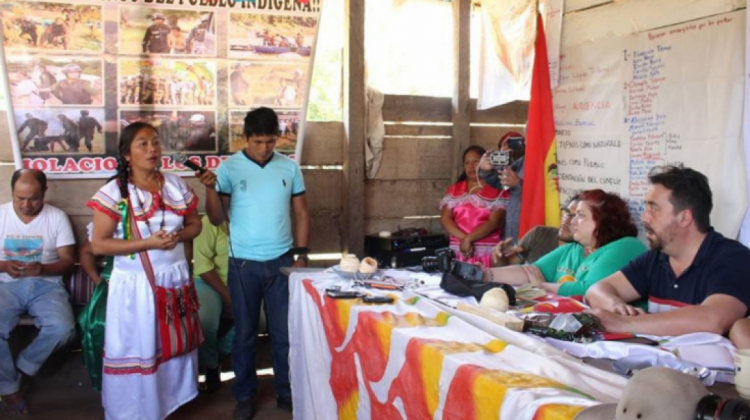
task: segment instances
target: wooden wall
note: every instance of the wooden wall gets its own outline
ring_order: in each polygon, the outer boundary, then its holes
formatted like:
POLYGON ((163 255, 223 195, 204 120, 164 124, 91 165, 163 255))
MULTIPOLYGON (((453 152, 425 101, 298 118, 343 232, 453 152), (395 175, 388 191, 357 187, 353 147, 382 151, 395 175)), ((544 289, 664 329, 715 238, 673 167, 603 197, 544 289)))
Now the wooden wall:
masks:
MULTIPOLYGON (((375 178, 366 181, 365 232, 370 235, 384 230, 395 231, 399 228, 414 227, 423 228, 436 232, 443 232, 438 217, 439 213, 438 204, 457 174, 451 170, 452 146, 451 99, 427 97, 386 95, 383 111, 383 115, 386 126, 386 134, 382 164, 375 178)), ((476 100, 471 100, 471 116, 470 144, 494 149, 498 139, 509 130, 523 131, 527 113, 527 102, 517 102, 485 111, 476 111, 476 100)))

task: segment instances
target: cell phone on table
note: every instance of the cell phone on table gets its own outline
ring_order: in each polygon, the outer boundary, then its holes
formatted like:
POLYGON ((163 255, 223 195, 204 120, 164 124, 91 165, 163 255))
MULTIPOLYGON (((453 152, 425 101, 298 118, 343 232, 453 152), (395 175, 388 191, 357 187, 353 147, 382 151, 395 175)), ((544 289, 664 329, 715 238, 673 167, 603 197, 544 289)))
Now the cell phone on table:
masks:
POLYGON ((394 298, 387 296, 377 296, 367 295, 362 298, 364 303, 369 303, 384 304, 388 303, 389 304, 394 302, 394 298))
POLYGON ((326 293, 327 296, 334 299, 356 299, 364 296, 362 293, 354 291, 328 290, 326 293))

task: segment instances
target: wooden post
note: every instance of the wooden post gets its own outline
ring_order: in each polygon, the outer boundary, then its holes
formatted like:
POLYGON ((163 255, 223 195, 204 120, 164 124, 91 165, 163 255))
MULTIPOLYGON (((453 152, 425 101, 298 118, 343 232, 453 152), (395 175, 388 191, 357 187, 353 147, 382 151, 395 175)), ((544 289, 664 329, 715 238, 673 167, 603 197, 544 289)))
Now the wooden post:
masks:
POLYGON ((344 239, 343 247, 345 252, 364 257, 365 170, 364 165, 365 124, 366 94, 364 44, 365 0, 344 0, 346 21, 345 20, 344 67, 344 125, 345 131, 344 154, 344 171, 343 196, 344 224, 342 235, 344 239))
POLYGON ((471 0, 452 0, 454 21, 453 26, 454 48, 454 92, 452 104, 452 116, 453 128, 452 132, 453 148, 453 171, 452 177, 454 181, 463 170, 462 153, 470 144, 470 95, 469 91, 470 85, 470 16, 471 0))

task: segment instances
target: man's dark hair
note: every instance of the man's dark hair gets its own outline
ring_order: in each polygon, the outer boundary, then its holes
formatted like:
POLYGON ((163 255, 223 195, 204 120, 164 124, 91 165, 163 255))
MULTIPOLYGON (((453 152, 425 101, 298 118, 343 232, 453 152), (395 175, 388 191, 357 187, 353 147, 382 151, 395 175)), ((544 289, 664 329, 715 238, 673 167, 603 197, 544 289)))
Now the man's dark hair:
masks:
POLYGON ((12 175, 11 180, 11 191, 14 191, 15 186, 18 180, 22 174, 26 171, 31 172, 41 188, 42 192, 46 192, 47 188, 47 178, 44 172, 36 169, 24 169, 17 169, 12 175))
POLYGON ((279 133, 279 124, 278 117, 275 111, 267 107, 266 106, 247 112, 244 122, 244 135, 248 137, 255 136, 277 136, 279 133))
POLYGON ((678 212, 689 209, 693 215, 698 230, 703 233, 707 232, 710 228, 710 215, 712 208, 712 196, 707 177, 703 174, 690 168, 679 166, 654 167, 649 174, 649 182, 653 185, 661 185, 671 192, 670 202, 678 212))

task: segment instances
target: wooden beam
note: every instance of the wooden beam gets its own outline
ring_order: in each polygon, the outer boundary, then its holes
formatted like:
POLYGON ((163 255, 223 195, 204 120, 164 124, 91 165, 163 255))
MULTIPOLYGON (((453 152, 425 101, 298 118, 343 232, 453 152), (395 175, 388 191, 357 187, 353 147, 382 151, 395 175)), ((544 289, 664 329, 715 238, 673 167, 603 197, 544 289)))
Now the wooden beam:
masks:
POLYGON ((405 95, 385 95, 383 107, 383 118, 385 122, 442 122, 447 123, 451 121, 451 98, 445 98, 405 95))
POLYGON ((451 158, 451 139, 447 138, 385 138, 382 164, 377 175, 374 179, 381 180, 433 179, 447 179, 450 172, 451 158))
POLYGON ((364 256, 365 173, 364 162, 366 89, 365 80, 364 49, 364 35, 365 9, 364 0, 344 0, 345 13, 344 36, 344 103, 344 163, 343 204, 344 212, 343 225, 344 250, 348 253, 354 253, 360 257, 364 256))
POLYGON ((454 22, 453 26, 454 48, 454 92, 452 104, 453 140, 452 171, 451 175, 455 180, 462 171, 463 163, 461 158, 463 151, 470 145, 470 97, 469 93, 470 79, 470 14, 471 0, 452 0, 454 22))

